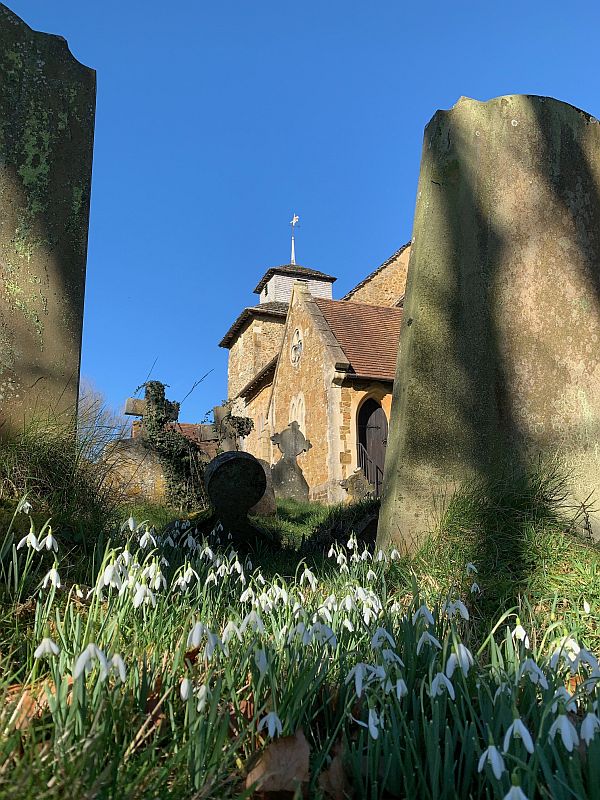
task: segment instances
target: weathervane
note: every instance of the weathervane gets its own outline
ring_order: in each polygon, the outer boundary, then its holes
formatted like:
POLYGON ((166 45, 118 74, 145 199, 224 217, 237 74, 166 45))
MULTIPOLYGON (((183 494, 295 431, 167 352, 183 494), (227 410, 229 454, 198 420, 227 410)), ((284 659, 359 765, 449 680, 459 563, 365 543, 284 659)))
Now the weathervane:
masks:
POLYGON ((294 265, 296 264, 295 257, 295 247, 294 230, 299 221, 299 217, 294 213, 292 219, 290 223, 291 227, 291 258, 290 263, 294 265))

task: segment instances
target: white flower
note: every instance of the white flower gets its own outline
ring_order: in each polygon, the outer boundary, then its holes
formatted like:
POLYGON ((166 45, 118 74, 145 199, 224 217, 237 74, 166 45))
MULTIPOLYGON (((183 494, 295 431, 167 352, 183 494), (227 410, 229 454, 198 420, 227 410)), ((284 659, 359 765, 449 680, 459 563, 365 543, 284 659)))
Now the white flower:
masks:
POLYGON ((48 572, 44 578, 43 583, 43 588, 46 588, 50 582, 55 588, 61 588, 61 582, 59 574, 55 567, 52 567, 48 572))
POLYGON ((589 712, 582 722, 580 732, 581 738, 588 746, 598 730, 600 732, 600 720, 595 713, 589 712))
POLYGON ((470 591, 471 594, 480 594, 481 590, 479 586, 475 581, 471 586, 470 591))
POLYGON ((96 644, 90 642, 76 660, 72 674, 73 680, 77 680, 84 672, 89 672, 92 668, 92 661, 97 660, 100 666, 100 679, 103 680, 108 676, 109 669, 106 657, 102 650, 99 649, 96 644))
POLYGON ((148 587, 143 584, 137 583, 133 604, 134 608, 138 608, 141 604, 151 604, 154 608, 156 605, 156 599, 152 591, 148 587))
POLYGON ((413 625, 416 624, 417 620, 422 617, 431 625, 435 624, 434 623, 434 619, 432 614, 428 608, 424 603, 417 609, 413 615, 412 619, 413 625))
POLYGON ((260 649, 255 652, 255 662, 257 667, 259 671, 260 677, 264 676, 266 672, 268 667, 268 663, 266 653, 264 649, 260 649))
POLYGON ((385 661, 389 663, 389 662, 393 662, 397 664, 402 667, 404 667, 404 663, 400 657, 393 650, 385 648, 386 649, 382 649, 381 654, 385 661))
POLYGON ((312 590, 315 591, 318 584, 318 582, 314 574, 306 567, 300 578, 299 584, 301 587, 305 580, 308 582, 312 590))
POLYGON ((432 645, 441 650, 442 646, 438 640, 438 639, 427 632, 424 632, 421 636, 417 644, 416 651, 418 655, 425 644, 432 645))
POLYGON ((28 534, 20 540, 18 544, 16 549, 18 550, 25 546, 34 550, 39 551, 40 547, 32 526, 28 534))
POLYGON ((58 544, 52 533, 51 527, 49 528, 48 533, 44 538, 40 540, 38 545, 39 551, 45 547, 48 551, 51 550, 58 552, 58 544))
POLYGON ((34 658, 39 659, 39 658, 51 655, 57 656, 60 652, 59 648, 50 637, 44 637, 41 641, 39 645, 34 652, 34 658))
POLYGON ((457 666, 458 666, 466 677, 470 668, 474 663, 473 657, 470 651, 462 643, 458 643, 456 652, 452 653, 448 659, 446 666, 446 674, 448 678, 451 678, 457 666))
POLYGON ((383 716, 379 717, 374 709, 370 708, 368 718, 368 727, 369 733, 373 739, 377 739, 379 734, 380 726, 383 730, 383 716))
POLYGON ((468 562, 466 565, 466 572, 468 575, 471 574, 477 574, 478 570, 476 566, 472 562, 468 562))
POLYGON ((392 561, 401 559, 400 558, 400 554, 398 550, 394 548, 390 553, 390 560, 392 561))
POLYGON ((274 738, 275 735, 281 735, 283 730, 281 721, 275 712, 270 712, 258 723, 257 731, 259 732, 266 727, 270 738, 274 738))
POLYGON ((551 709, 554 714, 557 710, 561 700, 564 704, 566 711, 575 712, 577 711, 577 704, 576 700, 568 691, 565 686, 560 686, 555 692, 551 709))
POLYGON ((371 640, 371 648, 375 650, 381 648, 383 641, 387 641, 392 648, 396 647, 395 641, 391 635, 388 631, 378 626, 371 640))
POLYGON ((110 660, 110 664, 109 671, 118 674, 121 681, 123 684, 126 680, 126 667, 123 658, 118 654, 113 654, 110 660))
POLYGON ((537 664, 531 658, 527 658, 520 666, 518 674, 518 681, 526 674, 527 674, 531 681, 531 683, 539 685, 543 689, 548 689, 548 682, 545 675, 537 664))
POLYGON ((583 605, 583 609, 585 614, 589 614, 591 609, 589 602, 586 600, 584 600, 583 605))
POLYGON ((464 603, 459 599, 458 599, 453 602, 447 602, 445 606, 445 610, 449 618, 452 619, 455 615, 458 612, 461 617, 465 620, 469 620, 469 613, 464 603))
POLYGON ((128 526, 130 531, 133 532, 136 530, 137 525, 136 521, 133 516, 130 516, 127 521, 126 525, 128 526))
POLYGON ((549 739, 554 739, 558 731, 560 733, 563 743, 568 752, 572 752, 574 747, 578 746, 579 740, 576 729, 565 714, 559 714, 550 728, 548 735, 549 739))
POLYGON ((118 568, 116 564, 110 563, 104 569, 101 579, 101 583, 105 586, 110 586, 114 588, 120 589, 122 585, 122 582, 118 568))
POLYGON ((222 641, 225 645, 232 639, 235 634, 239 641, 242 641, 242 637, 240 631, 238 627, 233 621, 229 621, 223 630, 221 637, 222 641))
POLYGON ((520 786, 516 785, 512 785, 510 789, 503 799, 504 800, 528 800, 527 796, 525 795, 520 786))
POLYGON ((153 537, 148 529, 146 530, 139 540, 139 544, 142 549, 144 549, 151 544, 154 547, 156 547, 156 541, 154 537, 153 537))
POLYGON ((519 622, 514 629, 511 635, 514 641, 515 639, 523 642, 526 649, 530 649, 530 641, 527 633, 519 622))
POLYGON ((534 752, 534 744, 531 735, 526 727, 519 717, 516 717, 513 722, 506 731, 503 744, 503 749, 505 753, 508 751, 511 737, 521 739, 526 750, 531 754, 534 752))
POLYGON ((203 712, 207 705, 210 698, 210 692, 206 684, 201 684, 198 688, 196 692, 197 701, 197 710, 199 713, 203 712))
POLYGON ((559 659, 562 658, 565 663, 569 668, 572 675, 577 671, 579 661, 580 647, 576 641, 570 637, 565 637, 561 640, 559 640, 558 645, 554 651, 550 659, 550 665, 553 670, 556 669, 559 659))
POLYGON ((190 678, 184 677, 181 682, 180 687, 180 696, 183 702, 187 701, 191 693, 192 688, 192 684, 190 678))
POLYGON ((371 569, 369 569, 367 573, 366 578, 367 581, 371 581, 376 580, 377 576, 375 572, 371 569))
POLYGON ((28 501, 24 501, 20 506, 20 512, 29 515, 30 512, 32 508, 32 506, 28 501))
POLYGON ((499 780, 506 769, 503 758, 501 754, 495 745, 491 744, 482 754, 478 763, 478 772, 482 772, 485 766, 486 762, 489 762, 492 768, 493 773, 497 780, 499 780))
POLYGON ((241 635, 246 631, 247 627, 251 627, 260 634, 265 634, 265 629, 262 620, 255 610, 253 608, 244 619, 239 628, 241 635))
POLYGON ((450 680, 444 674, 440 672, 432 680, 429 693, 432 698, 443 694, 446 690, 453 701, 455 700, 455 690, 450 680))
POLYGON ((368 673, 369 667, 366 663, 357 663, 349 672, 345 680, 345 684, 347 684, 354 678, 356 694, 359 699, 362 696, 363 684, 368 673))
POLYGON ((355 630, 353 623, 347 618, 345 618, 342 624, 342 627, 345 627, 348 631, 352 632, 356 631, 355 630))
POLYGON ((187 640, 187 647, 195 648, 199 647, 201 641, 206 631, 205 625, 201 622, 196 622, 192 628, 187 640))
POLYGON ((407 686, 405 682, 401 677, 396 682, 395 687, 396 695, 398 700, 408 695, 408 690, 407 686))

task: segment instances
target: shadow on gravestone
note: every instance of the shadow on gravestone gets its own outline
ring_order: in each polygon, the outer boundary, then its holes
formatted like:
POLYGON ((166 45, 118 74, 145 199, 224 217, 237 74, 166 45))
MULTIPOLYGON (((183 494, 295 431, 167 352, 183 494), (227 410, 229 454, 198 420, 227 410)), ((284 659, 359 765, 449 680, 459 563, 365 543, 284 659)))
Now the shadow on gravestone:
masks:
POLYGON ((249 511, 249 515, 254 516, 276 516, 276 500, 273 485, 272 473, 270 464, 266 461, 261 459, 257 459, 263 468, 266 480, 266 488, 262 497, 249 511))
POLYGON ((76 412, 79 379, 93 145, 96 83, 94 71, 76 61, 63 37, 34 31, 0 2, 0 432, 0 436, 9 436, 33 418, 64 415, 68 421, 76 412))
POLYGON ((281 433, 271 436, 271 441, 279 447, 282 457, 272 468, 273 487, 276 497, 284 499, 288 498, 303 501, 309 501, 309 486, 297 461, 297 457, 304 452, 308 452, 312 445, 304 436, 298 425, 297 421, 293 421, 281 433))
POLYGON ((224 533, 227 538, 231 535, 231 539, 235 544, 251 545, 258 539, 263 538, 263 534, 248 521, 248 513, 263 497, 267 484, 265 473, 262 464, 251 454, 241 451, 229 451, 216 456, 206 467, 204 478, 206 490, 214 510, 216 520, 222 524, 224 533))

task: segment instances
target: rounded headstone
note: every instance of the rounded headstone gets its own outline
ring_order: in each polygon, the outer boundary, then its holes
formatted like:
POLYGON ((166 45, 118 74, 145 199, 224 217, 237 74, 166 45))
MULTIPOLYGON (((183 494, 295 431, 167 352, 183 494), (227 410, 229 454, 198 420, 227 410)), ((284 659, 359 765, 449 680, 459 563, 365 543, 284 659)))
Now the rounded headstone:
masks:
POLYGON ((211 461, 206 468, 204 479, 207 493, 217 514, 229 518, 236 518, 245 517, 250 509, 261 499, 267 486, 267 482, 264 470, 258 459, 248 453, 239 451, 231 451, 220 454, 211 461))

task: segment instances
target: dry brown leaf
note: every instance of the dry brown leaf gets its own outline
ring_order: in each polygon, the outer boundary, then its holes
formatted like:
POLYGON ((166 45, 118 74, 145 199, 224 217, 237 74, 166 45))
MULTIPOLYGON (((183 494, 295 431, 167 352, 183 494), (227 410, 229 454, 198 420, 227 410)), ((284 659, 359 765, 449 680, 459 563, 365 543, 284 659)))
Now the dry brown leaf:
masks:
POLYGON ((327 769, 322 771, 318 782, 320 788, 327 797, 333 798, 333 800, 344 800, 351 796, 350 786, 347 779, 343 764, 343 745, 339 741, 335 746, 333 752, 333 757, 330 765, 327 769))
MULTIPOLYGON (((48 709, 49 705, 47 690, 54 696, 55 690, 55 683, 47 678, 29 686, 21 684, 9 686, 5 698, 5 703, 10 705, 12 700, 17 702, 10 716, 9 725, 13 725, 17 729, 24 729, 33 721, 41 718, 48 709)), ((70 675, 66 679, 70 687, 74 681, 70 675)), ((71 697, 70 692, 66 699, 69 704, 71 697)))
POLYGON ((246 789, 256 784, 256 791, 266 800, 274 800, 275 795, 284 796, 292 796, 299 786, 307 783, 309 779, 309 764, 310 748, 302 730, 300 729, 292 736, 284 737, 273 740, 261 754, 258 761, 246 778, 246 789))

